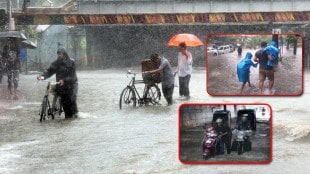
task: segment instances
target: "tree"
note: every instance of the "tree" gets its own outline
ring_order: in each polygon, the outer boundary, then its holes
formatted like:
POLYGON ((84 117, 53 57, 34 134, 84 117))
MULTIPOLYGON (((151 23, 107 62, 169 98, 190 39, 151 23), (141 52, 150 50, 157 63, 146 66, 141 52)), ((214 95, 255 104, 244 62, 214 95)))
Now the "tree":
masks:
POLYGON ((286 49, 288 50, 289 49, 289 45, 296 42, 298 39, 298 37, 290 35, 291 36, 287 36, 285 39, 286 43, 286 49))
POLYGON ((296 55, 297 49, 297 44, 299 39, 298 35, 294 36, 292 35, 288 36, 285 38, 285 40, 287 45, 286 46, 287 51, 289 49, 289 45, 292 44, 293 44, 293 54, 296 55))

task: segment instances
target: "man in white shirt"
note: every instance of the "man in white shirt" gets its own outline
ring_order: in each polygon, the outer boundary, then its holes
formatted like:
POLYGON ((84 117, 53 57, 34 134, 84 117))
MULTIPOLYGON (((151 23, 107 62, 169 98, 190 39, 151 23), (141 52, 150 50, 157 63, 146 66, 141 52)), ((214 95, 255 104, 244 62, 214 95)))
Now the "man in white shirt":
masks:
POLYGON ((188 100, 190 98, 189 85, 190 80, 192 72, 192 64, 193 60, 192 59, 192 55, 187 49, 187 47, 185 43, 180 43, 179 45, 179 49, 180 51, 178 55, 178 64, 175 72, 174 75, 178 74, 179 78, 179 93, 180 97, 184 97, 188 100))

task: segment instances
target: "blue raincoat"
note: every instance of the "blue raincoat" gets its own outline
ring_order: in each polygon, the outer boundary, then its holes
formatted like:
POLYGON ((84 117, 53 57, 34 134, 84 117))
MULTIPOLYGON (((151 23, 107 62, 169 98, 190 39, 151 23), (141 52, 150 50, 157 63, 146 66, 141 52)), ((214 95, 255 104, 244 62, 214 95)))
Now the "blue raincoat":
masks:
POLYGON ((237 65, 237 72, 239 81, 245 83, 249 81, 250 68, 251 66, 256 67, 257 67, 257 63, 256 65, 251 59, 253 55, 251 54, 253 53, 247 52, 245 58, 240 61, 237 65))
POLYGON ((262 51, 267 52, 265 51, 269 52, 273 59, 274 60, 269 60, 268 58, 267 64, 268 66, 272 66, 277 64, 278 62, 279 56, 278 58, 279 50, 277 47, 276 42, 272 41, 271 41, 267 47, 263 49, 265 50, 262 51))
POLYGON ((21 48, 20 51, 20 57, 23 63, 26 63, 27 61, 27 52, 26 48, 21 48))

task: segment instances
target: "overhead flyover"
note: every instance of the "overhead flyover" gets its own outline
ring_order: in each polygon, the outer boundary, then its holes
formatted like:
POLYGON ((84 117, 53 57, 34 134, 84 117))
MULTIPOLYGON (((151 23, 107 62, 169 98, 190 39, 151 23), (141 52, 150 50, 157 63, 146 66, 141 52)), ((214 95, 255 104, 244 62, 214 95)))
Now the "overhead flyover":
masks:
POLYGON ((59 24, 72 25, 76 24, 93 25, 118 24, 147 25, 192 24, 248 24, 284 23, 294 24, 303 23, 309 23, 310 19, 310 1, 306 0, 72 0, 59 7, 45 7, 43 8, 27 6, 23 9, 12 12, 17 25, 26 25, 31 24, 35 25, 46 24, 59 24))

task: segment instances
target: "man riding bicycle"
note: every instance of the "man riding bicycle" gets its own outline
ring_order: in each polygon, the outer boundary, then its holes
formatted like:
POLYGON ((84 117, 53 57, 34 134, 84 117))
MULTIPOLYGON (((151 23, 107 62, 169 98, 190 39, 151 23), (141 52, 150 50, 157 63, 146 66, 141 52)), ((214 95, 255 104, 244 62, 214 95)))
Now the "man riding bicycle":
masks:
POLYGON ((77 81, 78 81, 76 73, 75 63, 74 60, 69 57, 64 48, 58 48, 57 53, 58 57, 56 61, 52 62, 52 63, 49 68, 45 70, 43 74, 40 76, 38 76, 38 80, 43 79, 41 78, 46 79, 50 77, 54 74, 56 74, 56 81, 60 83, 60 84, 56 90, 57 95, 61 96, 61 100, 65 114, 65 118, 70 118, 77 117, 78 110, 76 101, 77 97, 78 85, 77 81))

